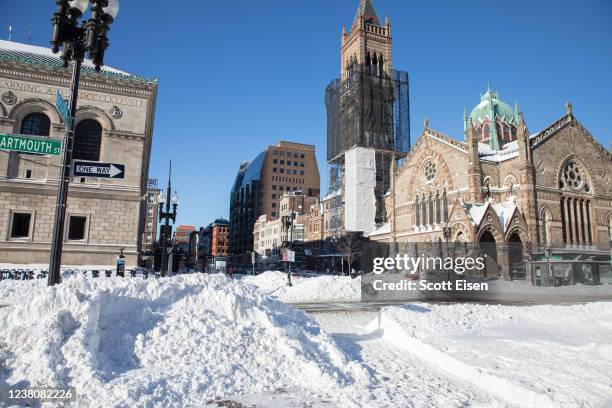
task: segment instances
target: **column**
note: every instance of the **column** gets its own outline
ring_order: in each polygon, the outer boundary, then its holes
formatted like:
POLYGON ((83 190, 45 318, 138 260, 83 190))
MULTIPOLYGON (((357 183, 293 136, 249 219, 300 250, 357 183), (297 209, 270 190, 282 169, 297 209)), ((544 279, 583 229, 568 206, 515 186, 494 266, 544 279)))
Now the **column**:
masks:
POLYGON ((580 245, 581 244, 580 233, 580 225, 578 211, 578 201, 577 199, 573 199, 572 201, 573 215, 574 224, 575 238, 576 245, 580 245))
POLYGON ((587 219, 585 211, 585 200, 581 198, 580 203, 580 209, 581 229, 583 246, 587 246, 589 244, 588 239, 587 233, 588 227, 587 219))
POLYGON ((569 198, 565 198, 565 209, 566 229, 568 233, 568 239, 567 243, 571 245, 574 243, 572 224, 571 215, 571 207, 572 203, 570 199, 569 198))
POLYGON ((561 196, 560 203, 560 209, 561 215, 560 213, 561 218, 562 236, 563 243, 565 244, 568 242, 568 238, 567 234, 565 209, 566 207, 565 199, 561 196))

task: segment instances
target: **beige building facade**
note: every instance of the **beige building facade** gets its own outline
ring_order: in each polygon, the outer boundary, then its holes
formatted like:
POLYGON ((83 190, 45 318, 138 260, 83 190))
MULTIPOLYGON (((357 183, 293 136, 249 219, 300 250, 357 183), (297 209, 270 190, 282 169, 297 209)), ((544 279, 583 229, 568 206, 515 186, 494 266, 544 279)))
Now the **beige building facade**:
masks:
MULTIPOLYGON (((103 67, 101 73, 95 73, 93 64, 86 59, 82 72, 76 119, 76 134, 73 155, 75 159, 121 164, 125 164, 125 179, 73 177, 69 187, 62 265, 113 265, 123 247, 127 265, 136 265, 140 253, 147 207, 146 199, 147 183, 158 82, 109 67, 103 67)), ((0 262, 19 263, 48 263, 49 258, 61 156, 24 154, 0 149, 0 262)), ((65 125, 55 104, 57 90, 67 100, 69 96, 70 70, 61 68, 60 58, 46 48, 0 40, 0 134, 23 134, 63 141, 65 125)))

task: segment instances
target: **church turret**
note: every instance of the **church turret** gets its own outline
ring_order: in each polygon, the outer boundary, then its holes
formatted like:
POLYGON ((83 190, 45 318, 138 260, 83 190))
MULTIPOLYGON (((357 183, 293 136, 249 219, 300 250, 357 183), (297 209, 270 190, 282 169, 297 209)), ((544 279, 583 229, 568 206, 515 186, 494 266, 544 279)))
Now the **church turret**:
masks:
POLYGON ((377 15, 371 0, 361 0, 353 23, 351 27, 350 32, 346 33, 343 28, 341 58, 341 79, 344 80, 348 77, 349 70, 353 68, 353 64, 357 63, 366 70, 371 69, 376 72, 384 73, 391 77, 392 65, 392 44, 390 32, 390 18, 386 19, 384 26, 381 23, 377 15))
POLYGON ((472 111, 469 117, 474 122, 475 132, 479 134, 481 142, 487 144, 492 151, 499 151, 507 143, 517 139, 517 128, 519 120, 519 112, 517 103, 514 110, 507 104, 501 100, 498 92, 494 92, 488 85, 486 92, 481 95, 481 101, 472 111))
POLYGON ((358 23, 361 18, 364 23, 379 26, 381 26, 381 24, 371 1, 372 0, 361 0, 354 20, 353 27, 358 23))

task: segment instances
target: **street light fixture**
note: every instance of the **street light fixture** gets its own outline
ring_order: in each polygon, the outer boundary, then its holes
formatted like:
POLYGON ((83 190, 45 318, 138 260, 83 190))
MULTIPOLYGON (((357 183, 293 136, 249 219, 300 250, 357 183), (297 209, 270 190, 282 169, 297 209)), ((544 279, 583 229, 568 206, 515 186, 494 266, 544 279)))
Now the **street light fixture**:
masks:
POLYGON ((65 68, 72 62, 72 69, 70 99, 69 105, 71 120, 66 123, 66 130, 56 203, 48 282, 49 286, 61 283, 60 272, 68 187, 71 174, 75 121, 81 68, 86 52, 93 61, 96 71, 99 72, 104 60, 104 53, 109 44, 108 39, 108 31, 118 12, 119 0, 91 0, 91 17, 87 20, 79 21, 88 8, 89 0, 56 0, 57 9, 51 20, 53 29, 51 43, 53 53, 58 53, 63 47, 62 60, 65 68))
POLYGON ((158 197, 159 205, 159 221, 166 220, 160 238, 162 242, 162 259, 160 273, 162 277, 166 275, 168 264, 167 248, 169 239, 168 235, 169 229, 169 221, 172 220, 174 224, 176 220, 176 216, 179 199, 176 190, 171 198, 171 190, 172 192, 171 179, 171 160, 170 163, 168 185, 166 192, 167 198, 164 200, 163 192, 161 190, 158 197), (172 203, 172 212, 169 208, 172 203), (164 203, 165 205, 165 211, 164 208, 164 203))

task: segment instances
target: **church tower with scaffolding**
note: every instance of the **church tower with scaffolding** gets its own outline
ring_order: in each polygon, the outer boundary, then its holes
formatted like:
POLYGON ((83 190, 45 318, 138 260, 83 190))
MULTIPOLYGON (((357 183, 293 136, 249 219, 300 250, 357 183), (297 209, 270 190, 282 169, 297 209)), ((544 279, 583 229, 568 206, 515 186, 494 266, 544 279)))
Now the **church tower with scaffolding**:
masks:
POLYGON ((343 26, 341 38, 341 67, 340 78, 332 81, 326 90, 327 125, 327 158, 329 166, 329 191, 324 200, 326 237, 337 237, 349 232, 370 232, 387 221, 384 197, 389 190, 393 163, 406 155, 410 146, 409 91, 407 72, 394 70, 392 62, 392 41, 390 17, 386 18, 383 25, 377 14, 371 0, 361 0, 357 12, 349 31, 343 26))

